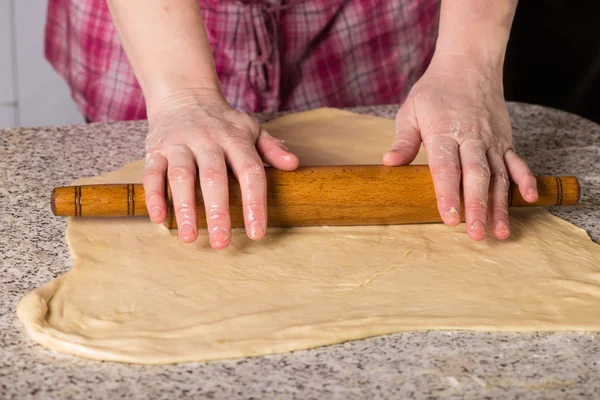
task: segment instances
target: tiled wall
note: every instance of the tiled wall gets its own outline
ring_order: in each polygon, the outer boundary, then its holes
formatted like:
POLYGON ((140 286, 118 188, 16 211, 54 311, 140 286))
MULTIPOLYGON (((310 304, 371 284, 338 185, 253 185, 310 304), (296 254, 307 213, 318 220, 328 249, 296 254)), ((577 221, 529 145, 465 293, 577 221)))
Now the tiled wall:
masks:
POLYGON ((0 0, 0 129, 8 127, 57 125, 83 122, 83 118, 71 99, 68 88, 43 57, 43 36, 45 23, 47 0, 0 0))

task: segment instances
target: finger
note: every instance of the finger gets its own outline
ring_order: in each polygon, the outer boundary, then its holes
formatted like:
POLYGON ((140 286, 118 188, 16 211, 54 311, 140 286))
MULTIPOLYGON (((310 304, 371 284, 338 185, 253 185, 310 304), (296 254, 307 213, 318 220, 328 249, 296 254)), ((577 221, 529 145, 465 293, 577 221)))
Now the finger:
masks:
POLYGON ((195 199, 196 167, 192 153, 186 146, 176 145, 171 148, 168 154, 168 177, 173 199, 173 206, 178 227, 180 240, 185 243, 192 243, 197 237, 197 219, 195 199))
POLYGON ((264 167, 262 162, 252 143, 246 144, 238 144, 226 149, 226 156, 229 163, 240 184, 242 196, 243 210, 246 232, 249 238, 255 240, 260 240, 265 236, 267 220, 266 201, 266 180, 264 167))
POLYGON ((256 147, 263 160, 267 162, 271 166, 281 170, 290 171, 294 170, 298 167, 299 161, 297 157, 286 148, 282 140, 277 139, 271 136, 266 130, 262 129, 257 140, 256 147))
POLYGON ((499 239, 506 239, 510 235, 508 205, 508 195, 509 183, 507 170, 499 148, 495 147, 487 151, 487 156, 490 172, 489 193, 488 210, 489 208, 488 216, 490 220, 490 226, 495 237, 499 239))
POLYGON ((461 221, 460 214, 460 186, 461 174, 458 145, 454 139, 436 135, 425 141, 425 148, 431 172, 436 195, 438 208, 440 215, 445 223, 452 226, 458 225, 461 221))
POLYGON ((397 166, 410 164, 414 160, 418 153, 421 142, 421 136, 416 122, 409 112, 408 106, 403 106, 397 114, 395 123, 396 127, 396 135, 389 151, 385 153, 382 159, 383 164, 389 166, 397 166))
POLYGON ((460 160, 463 173, 463 185, 465 212, 465 219, 468 235, 475 240, 481 240, 485 238, 487 217, 488 194, 490 179, 490 170, 487 159, 485 146, 483 142, 478 140, 466 140, 459 146, 460 160))
POLYGON ((534 202, 538 200, 537 180, 525 162, 511 149, 509 149, 504 156, 505 163, 511 178, 518 186, 523 199, 529 202, 534 202))
POLYGON ((201 189, 203 196, 207 223, 207 227, 210 237, 210 243, 213 248, 218 249, 226 248, 230 244, 231 230, 231 220, 229 208, 228 183, 227 170, 223 152, 219 147, 214 149, 201 149, 195 153, 198 154, 197 160, 201 189))
POLYGON ((145 194, 145 200, 150 218, 153 223, 163 223, 167 215, 165 196, 164 192, 165 188, 165 177, 167 169, 167 159, 159 153, 155 152, 147 154, 143 179, 143 183, 145 194))

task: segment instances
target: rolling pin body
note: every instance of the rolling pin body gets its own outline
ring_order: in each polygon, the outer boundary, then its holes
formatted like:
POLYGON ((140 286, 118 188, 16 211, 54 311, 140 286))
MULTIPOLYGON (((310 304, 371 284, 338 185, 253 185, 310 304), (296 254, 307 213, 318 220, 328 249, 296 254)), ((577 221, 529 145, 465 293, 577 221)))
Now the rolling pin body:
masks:
MULTIPOLYGON (((414 165, 400 167, 362 166, 302 167, 292 172, 279 171, 273 168, 267 168, 267 212, 269 227, 334 225, 375 225, 441 222, 429 166, 414 165)), ((58 187, 53 190, 51 203, 53 214, 60 216, 91 217, 138 216, 147 215, 144 189, 141 183, 58 187)), ((573 205, 579 201, 579 184, 575 176, 537 176, 539 196, 538 202, 526 203, 515 184, 511 182, 509 190, 509 207, 552 206, 573 205)), ((238 181, 229 173, 229 196, 232 227, 243 227, 242 197, 238 181)), ((197 184, 196 199, 199 228, 206 227, 206 219, 201 191, 197 184)), ((172 229, 177 227, 169 186, 167 181, 167 204, 168 214, 165 225, 172 229)))

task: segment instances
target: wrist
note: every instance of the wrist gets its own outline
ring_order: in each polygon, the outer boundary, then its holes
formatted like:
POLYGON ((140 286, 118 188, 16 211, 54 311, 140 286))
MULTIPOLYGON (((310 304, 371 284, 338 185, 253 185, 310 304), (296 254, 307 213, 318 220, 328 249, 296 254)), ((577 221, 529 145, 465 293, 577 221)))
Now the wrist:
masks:
POLYGON ((491 71, 501 72, 504 64, 506 45, 502 44, 499 45, 479 39, 465 40, 460 43, 458 41, 450 43, 444 42, 441 37, 438 41, 434 55, 434 59, 443 59, 450 60, 454 59, 458 61, 465 62, 469 65, 479 68, 491 71))
POLYGON ((146 101, 147 105, 147 111, 148 119, 151 120, 157 115, 169 114, 181 107, 209 107, 230 108, 224 97, 220 88, 213 85, 197 86, 182 88, 175 90, 171 90, 160 96, 156 96, 152 101, 146 101))
POLYGON ((206 100, 219 98, 223 97, 218 79, 187 79, 185 78, 173 80, 156 78, 151 80, 152 84, 143 86, 146 105, 149 114, 155 109, 159 108, 165 102, 178 98, 191 98, 195 97, 206 100))
POLYGON ((503 63, 491 62, 485 57, 472 53, 447 53, 435 51, 427 71, 438 72, 458 78, 474 82, 486 81, 494 85, 502 85, 503 79, 503 63))
POLYGON ((442 0, 441 7, 439 33, 436 45, 436 53, 440 56, 455 56, 479 64, 487 69, 502 70, 506 49, 517 4, 517 0, 495 0, 491 1, 471 0, 442 0))

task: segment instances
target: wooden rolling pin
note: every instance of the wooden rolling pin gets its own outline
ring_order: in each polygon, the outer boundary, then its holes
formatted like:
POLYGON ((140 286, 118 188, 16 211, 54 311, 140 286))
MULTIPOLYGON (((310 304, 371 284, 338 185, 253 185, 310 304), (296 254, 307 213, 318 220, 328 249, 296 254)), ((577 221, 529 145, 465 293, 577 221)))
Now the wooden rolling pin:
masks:
MULTIPOLYGON (((292 172, 285 172, 272 168, 266 168, 268 194, 267 199, 268 225, 272 227, 330 225, 373 225, 441 222, 429 166, 416 165, 397 167, 373 166, 344 166, 302 167, 292 172)), ((53 213, 58 216, 91 217, 148 216, 142 184, 111 184, 107 185, 96 185, 57 187, 52 191, 51 204, 53 213)), ((509 207, 564 206, 578 204, 580 194, 578 178, 571 176, 537 176, 539 199, 534 203, 527 203, 521 196, 517 186, 511 181, 509 191, 509 207)), ((229 173, 229 195, 232 227, 243 227, 242 198, 238 181, 229 173)), ((202 197, 198 183, 196 193, 198 227, 206 227, 206 219, 202 197)), ((173 211, 171 192, 167 182, 167 198, 168 214, 165 224, 170 229, 178 227, 173 211)))

